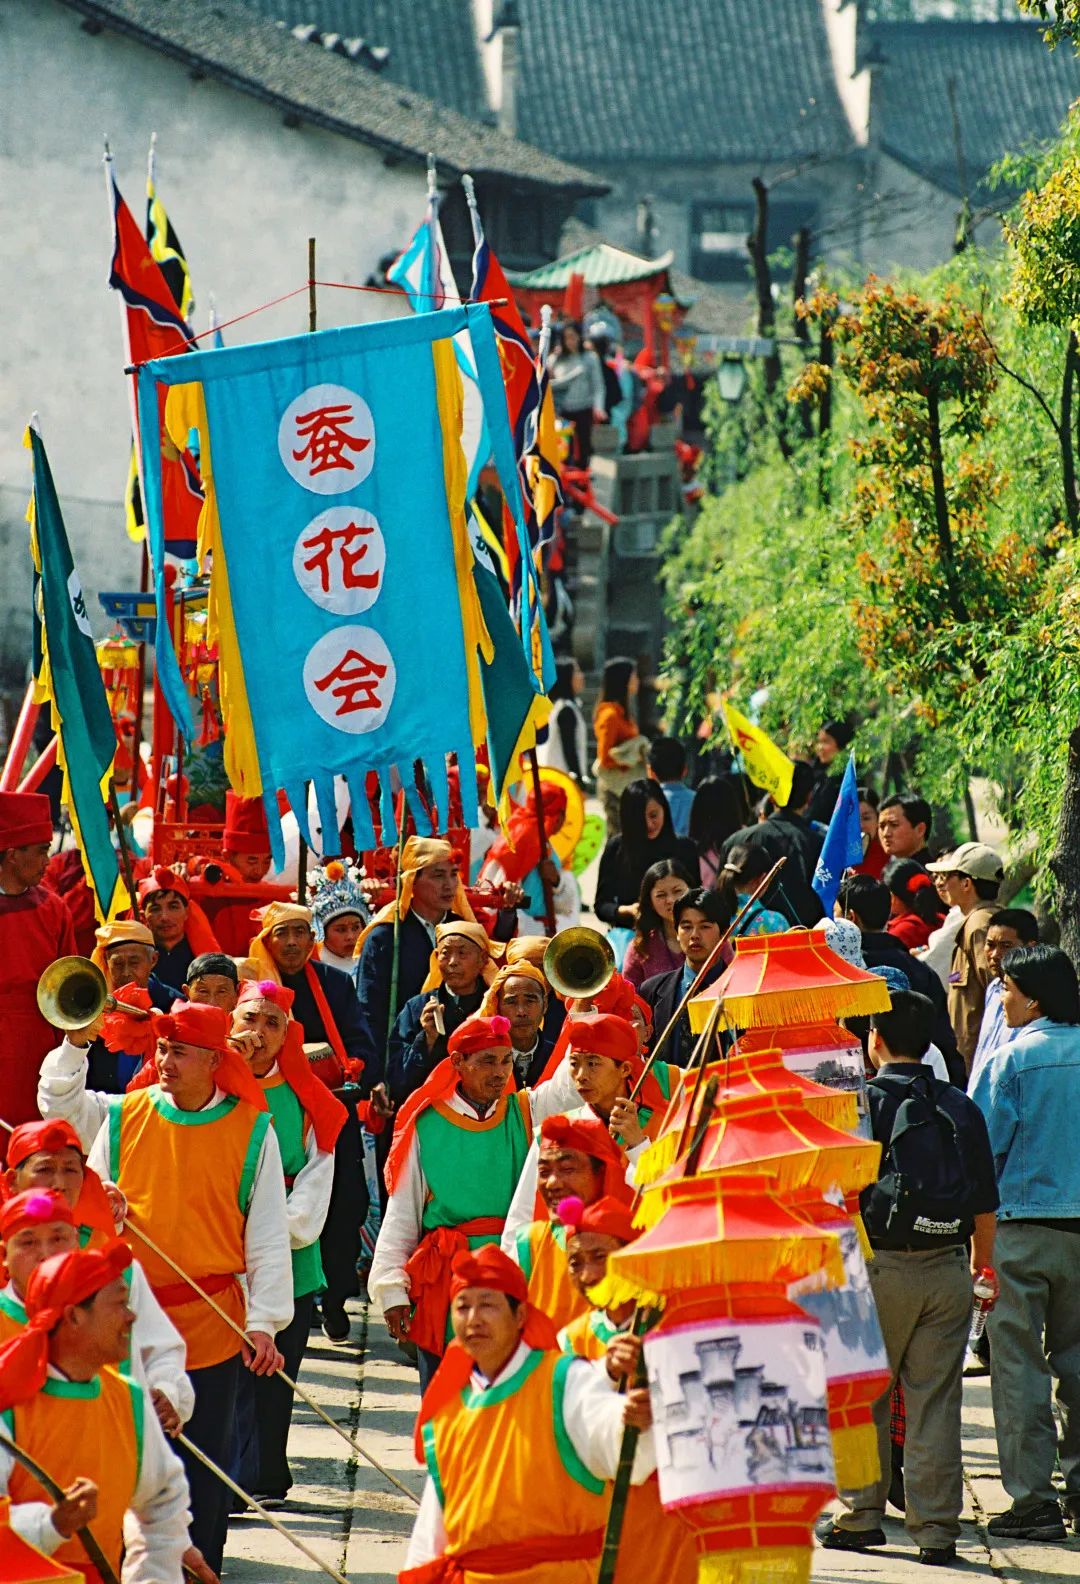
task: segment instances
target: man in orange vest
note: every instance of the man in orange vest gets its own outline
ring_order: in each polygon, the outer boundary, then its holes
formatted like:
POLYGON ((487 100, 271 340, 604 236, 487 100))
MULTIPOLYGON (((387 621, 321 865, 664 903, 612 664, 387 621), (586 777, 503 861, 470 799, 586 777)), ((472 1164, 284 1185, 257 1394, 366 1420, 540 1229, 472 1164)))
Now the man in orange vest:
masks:
MULTIPOLYGON (((39 1094, 58 1112, 66 1111, 84 1139, 95 1117, 101 1125, 88 1155, 91 1167, 121 1188, 135 1237, 144 1232, 246 1332, 247 1345, 147 1242, 140 1247, 140 1258, 156 1297, 185 1340, 195 1408, 185 1434, 218 1465, 228 1460, 241 1366, 260 1376, 275 1373, 282 1361, 273 1339, 293 1318, 292 1279, 284 1174, 266 1099, 240 1054, 228 1044, 229 1018, 219 1007, 177 1002, 172 1012, 155 1021, 157 1082, 116 1097, 85 1091, 86 1055, 65 1045, 46 1060, 66 1067, 67 1087, 45 1084, 39 1094)), ((212 1568, 219 1572, 228 1521, 229 1491, 194 1456, 184 1452, 193 1512, 192 1537, 212 1568)))
MULTIPOLYGON (((529 1303, 523 1273, 494 1245, 456 1255, 452 1267, 451 1305, 454 1339, 422 1402, 417 1429, 417 1453, 429 1472, 399 1584, 470 1584, 506 1574, 517 1584, 592 1584, 601 1550, 609 1502, 604 1483, 615 1476, 625 1424, 647 1431, 651 1424, 648 1388, 638 1387, 619 1398, 592 1365, 559 1352, 552 1322, 529 1303)), ((631 1478, 639 1484, 656 1468, 652 1436, 641 1436, 631 1478)))
POLYGON ((59 1482, 65 1498, 54 1505, 38 1481, 0 1445, 0 1493, 12 1499, 11 1526, 28 1542, 96 1584, 102 1579, 77 1533, 87 1525, 115 1575, 128 1583, 180 1584, 182 1559, 188 1546, 188 1491, 181 1464, 169 1449, 141 1386, 119 1374, 113 1366, 127 1353, 133 1320, 124 1273, 132 1257, 126 1246, 115 1239, 101 1249, 72 1251, 49 1258, 31 1274, 26 1293, 27 1326, 0 1350, 0 1421, 7 1436, 59 1482))

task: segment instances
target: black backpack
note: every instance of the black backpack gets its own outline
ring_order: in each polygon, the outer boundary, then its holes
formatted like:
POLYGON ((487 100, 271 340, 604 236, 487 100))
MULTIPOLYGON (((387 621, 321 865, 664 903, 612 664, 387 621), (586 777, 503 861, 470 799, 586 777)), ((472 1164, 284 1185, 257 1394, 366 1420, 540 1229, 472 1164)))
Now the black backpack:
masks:
POLYGON ((900 1098, 889 1139, 884 1145, 878 1182, 862 1192, 860 1208, 870 1242, 879 1247, 931 1249, 957 1244, 969 1237, 973 1224, 972 1193, 955 1119, 940 1105, 940 1096, 949 1086, 926 1072, 912 1078, 895 1080, 878 1074, 870 1085, 900 1098))

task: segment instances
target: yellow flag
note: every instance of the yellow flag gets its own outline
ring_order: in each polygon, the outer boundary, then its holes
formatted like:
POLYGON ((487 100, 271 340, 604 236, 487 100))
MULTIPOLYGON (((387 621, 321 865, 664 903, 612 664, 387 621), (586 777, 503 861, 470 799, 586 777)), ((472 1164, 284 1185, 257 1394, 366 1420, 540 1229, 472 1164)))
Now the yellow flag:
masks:
POLYGON ((753 783, 769 793, 778 807, 785 807, 790 797, 794 767, 792 761, 764 733, 724 700, 721 707, 733 747, 741 756, 746 772, 753 783))

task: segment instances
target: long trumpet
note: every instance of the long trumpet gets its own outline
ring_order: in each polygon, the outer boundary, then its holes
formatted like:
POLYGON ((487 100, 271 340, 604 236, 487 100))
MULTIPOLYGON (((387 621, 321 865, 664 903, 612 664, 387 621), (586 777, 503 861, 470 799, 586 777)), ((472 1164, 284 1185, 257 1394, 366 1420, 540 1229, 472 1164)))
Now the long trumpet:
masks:
POLYGON ((105 976, 91 959, 75 955, 57 959, 44 970, 39 979, 36 991, 37 1006, 47 1021, 57 1028, 71 1030, 88 1027, 102 1012, 118 1010, 138 1018, 147 1018, 150 1014, 145 1010, 117 1000, 109 991, 105 976))
POLYGON ((543 970, 550 984, 560 996, 587 1001, 598 994, 610 981, 616 969, 614 952, 608 940, 597 931, 584 925, 562 930, 549 943, 543 958, 543 970))

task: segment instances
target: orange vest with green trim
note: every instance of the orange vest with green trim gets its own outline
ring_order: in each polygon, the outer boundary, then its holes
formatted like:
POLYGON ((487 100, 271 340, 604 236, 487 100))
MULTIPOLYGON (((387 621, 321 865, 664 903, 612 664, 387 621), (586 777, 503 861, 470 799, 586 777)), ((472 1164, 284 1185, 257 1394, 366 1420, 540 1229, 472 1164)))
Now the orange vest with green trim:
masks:
MULTIPOLYGON (((609 1502, 606 1484, 592 1475, 578 1458, 564 1421, 563 1410, 566 1376, 577 1361, 558 1352, 532 1350, 514 1374, 481 1391, 470 1384, 423 1427, 425 1459, 442 1507, 449 1557, 492 1548, 525 1547, 532 1540, 598 1534, 592 1560, 550 1561, 497 1575, 499 1584, 593 1584, 609 1502)), ((489 1574, 465 1571, 466 1584, 486 1584, 489 1574)))
MULTIPOLYGON (((697 1584, 698 1572, 696 1548, 692 1534, 675 1515, 665 1513, 660 1503, 658 1479, 654 1472, 643 1484, 630 1486, 619 1549, 619 1557, 613 1584, 697 1584)), ((600 1360, 605 1356, 608 1342, 624 1332, 610 1321, 603 1310, 591 1309, 561 1330, 558 1343, 565 1353, 591 1360, 600 1360)))
MULTIPOLYGON (((89 1528, 119 1579, 123 1546, 123 1518, 137 1486, 142 1459, 145 1398, 141 1387, 108 1367, 87 1383, 50 1378, 31 1400, 0 1413, 0 1423, 13 1440, 66 1489, 79 1476, 92 1478, 98 1487, 98 1511, 89 1528)), ((40 1484, 16 1461, 9 1479, 8 1493, 13 1504, 53 1501, 40 1484)), ((53 1559, 76 1568, 91 1566, 79 1538, 72 1536, 53 1553, 53 1559)))
POLYGON ((515 1235, 516 1258, 527 1280, 529 1301, 549 1317, 557 1330, 589 1310, 588 1300, 579 1293, 572 1283, 567 1266, 565 1225, 548 1221, 535 1221, 518 1229, 515 1235))
MULTIPOLYGON (((184 1272, 194 1278, 239 1326, 245 1325, 245 1301, 237 1276, 245 1270, 245 1227, 260 1151, 272 1118, 231 1096, 204 1110, 190 1113, 176 1108, 156 1086, 111 1099, 109 1121, 110 1174, 127 1199, 129 1220, 169 1253, 184 1272)), ((206 1368, 240 1352, 240 1339, 169 1266, 133 1233, 133 1243, 152 1289, 187 1344, 187 1370, 206 1368)))

